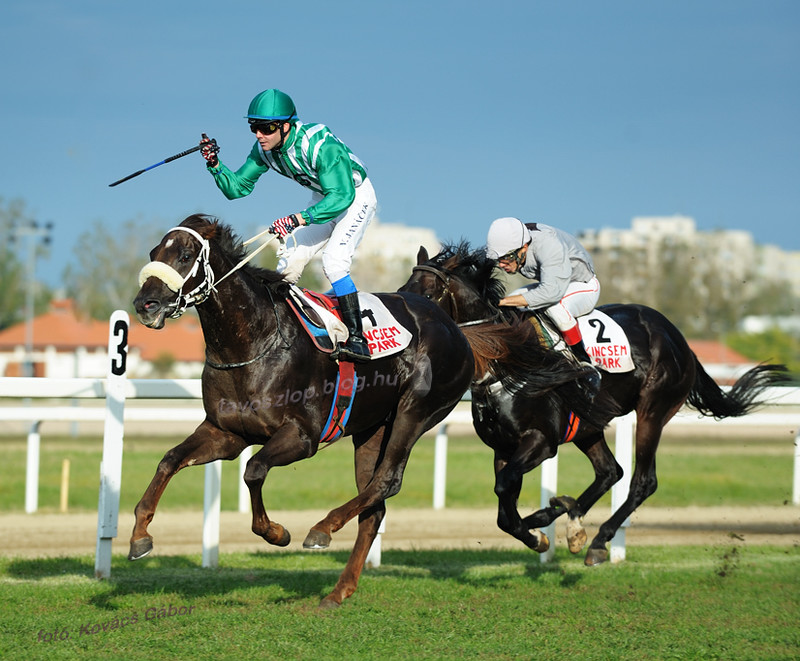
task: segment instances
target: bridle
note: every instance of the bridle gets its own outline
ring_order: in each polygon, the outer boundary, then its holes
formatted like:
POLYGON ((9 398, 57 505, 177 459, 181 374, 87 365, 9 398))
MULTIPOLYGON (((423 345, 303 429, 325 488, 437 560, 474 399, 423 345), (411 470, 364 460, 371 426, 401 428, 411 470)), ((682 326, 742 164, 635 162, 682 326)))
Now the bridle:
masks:
MULTIPOLYGON (((441 306, 448 296, 450 297, 453 319, 458 319, 458 302, 451 289, 451 274, 444 269, 440 269, 427 265, 417 265, 412 268, 412 272, 424 272, 432 274, 444 283, 444 289, 438 298, 430 298, 435 303, 441 306)), ((457 326, 462 327, 472 326, 495 321, 502 317, 502 313, 498 310, 495 314, 490 317, 481 319, 462 322, 457 322, 457 326)), ((461 284, 467 287, 475 294, 476 298, 481 299, 480 293, 468 282, 461 280, 461 284)))
POLYGON ((172 266, 160 261, 152 261, 145 265, 140 271, 138 280, 140 289, 149 277, 154 277, 162 281, 169 289, 177 294, 176 300, 165 305, 169 318, 179 318, 189 307, 200 304, 206 300, 212 291, 216 291, 215 275, 209 261, 210 249, 210 243, 196 231, 188 227, 178 226, 168 230, 167 234, 173 231, 183 231, 188 233, 200 242, 201 248, 190 271, 185 277, 180 275, 172 266), (201 268, 203 272, 203 279, 195 288, 184 294, 183 289, 186 282, 195 277, 201 268))
MULTIPOLYGON (((170 318, 179 318, 189 307, 200 304, 206 300, 212 292, 216 292, 216 286, 250 261, 273 240, 277 238, 277 234, 263 243, 217 281, 210 263, 210 242, 192 228, 181 226, 175 226, 167 234, 173 231, 183 231, 188 233, 201 243, 201 248, 190 271, 185 277, 180 275, 173 267, 163 262, 153 261, 145 265, 140 271, 138 281, 140 289, 149 277, 155 277, 163 282, 169 289, 177 294, 176 300, 165 306, 170 318), (187 293, 183 294, 183 285, 197 274, 201 267, 203 271, 204 278, 194 289, 187 293)), ((243 243, 246 245, 261 237, 266 232, 262 232, 243 243)))
MULTIPOLYGON (((184 226, 177 226, 166 232, 183 231, 188 233, 200 242, 201 248, 190 271, 184 278, 171 266, 163 262, 153 261, 145 265, 141 270, 139 276, 140 289, 149 277, 154 277, 162 281, 169 289, 177 294, 176 300, 165 305, 169 317, 175 319, 180 317, 189 307, 201 304, 210 296, 211 292, 217 292, 216 287, 227 278, 254 258, 271 240, 265 242, 236 265, 217 281, 210 263, 210 243, 195 230, 184 226), (196 287, 185 295, 182 287, 202 269, 203 279, 196 287)), ((215 369, 224 370, 246 366, 255 363, 266 355, 272 348, 273 342, 254 358, 242 362, 218 364, 206 359, 206 364, 215 369)), ((277 324, 278 335, 288 344, 282 332, 273 300, 272 302, 277 324)), ((244 243, 250 243, 264 234, 263 232, 244 243)), ((272 292, 267 287, 267 291, 272 301, 272 292)))

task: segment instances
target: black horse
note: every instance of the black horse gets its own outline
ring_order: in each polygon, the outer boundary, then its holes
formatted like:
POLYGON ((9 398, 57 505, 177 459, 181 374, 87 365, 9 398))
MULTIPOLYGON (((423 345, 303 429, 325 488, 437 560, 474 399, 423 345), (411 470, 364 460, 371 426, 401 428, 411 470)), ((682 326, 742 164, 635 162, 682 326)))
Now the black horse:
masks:
MULTIPOLYGON (((193 215, 168 232, 150 255, 152 261, 142 271, 135 307, 142 324, 160 330, 167 316, 177 317, 190 305, 196 306, 206 342, 206 363, 201 380, 206 418, 187 439, 166 453, 135 511, 136 520, 131 539, 129 559, 138 559, 151 551, 153 543, 147 529, 169 480, 182 468, 223 459, 234 460, 247 445, 263 445, 247 463, 244 479, 251 493, 253 532, 272 544, 285 547, 291 539, 287 529, 268 518, 260 492, 269 470, 315 455, 335 403, 331 385, 337 381, 338 365, 316 348, 287 303, 288 284, 276 272, 243 264, 246 250, 228 226, 206 216, 193 215)), ((304 542, 304 548, 327 548, 332 534, 358 515, 358 533, 351 556, 333 591, 322 600, 322 606, 338 605, 354 592, 367 555, 385 513, 385 500, 399 491, 409 452, 422 434, 443 420, 467 391, 473 370, 472 352, 463 334, 445 312, 425 298, 409 293, 378 295, 395 320, 412 334, 410 344, 400 352, 356 366, 358 385, 342 435, 353 435, 357 495, 313 526, 304 542)))
MULTIPOLYGON (((602 373, 602 386, 592 406, 592 416, 581 419, 578 428, 569 408, 526 390, 507 386, 507 379, 488 378, 472 384, 473 420, 478 435, 495 453, 496 491, 499 501, 498 526, 538 552, 548 548, 540 534, 531 536, 530 529, 547 526, 560 516, 568 512, 567 533, 571 552, 578 553, 588 540, 580 519, 622 476, 622 470, 606 442, 603 429, 615 417, 636 410, 635 466, 627 500, 599 529, 586 554, 585 563, 592 566, 608 559, 607 545, 627 517, 657 489, 655 456, 664 426, 686 402, 705 416, 721 418, 743 416, 758 404, 757 397, 767 387, 785 380, 785 366, 760 364, 743 375, 726 394, 706 372, 677 328, 656 310, 640 305, 604 305, 600 309, 619 323, 628 336, 635 368, 627 373, 602 373), (559 446, 568 436, 589 459, 595 471, 595 480, 576 500, 567 496, 552 499, 549 506, 522 519, 516 507, 524 475, 555 454, 559 446)), ((497 306, 505 291, 502 282, 493 276, 494 262, 486 258, 484 251, 472 251, 466 242, 446 247, 431 259, 422 247, 410 280, 399 290, 419 293, 436 302, 458 322, 470 341, 474 322, 501 328, 511 318, 530 319, 530 315, 497 306)))

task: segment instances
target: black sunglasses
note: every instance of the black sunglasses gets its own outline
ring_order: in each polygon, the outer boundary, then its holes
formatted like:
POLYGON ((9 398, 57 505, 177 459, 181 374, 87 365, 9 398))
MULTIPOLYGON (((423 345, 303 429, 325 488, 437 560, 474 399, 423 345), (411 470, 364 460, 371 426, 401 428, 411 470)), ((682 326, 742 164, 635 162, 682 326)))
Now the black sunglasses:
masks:
POLYGON ((250 128, 253 133, 260 132, 265 135, 270 135, 276 132, 282 125, 285 121, 273 121, 267 122, 250 120, 250 128))

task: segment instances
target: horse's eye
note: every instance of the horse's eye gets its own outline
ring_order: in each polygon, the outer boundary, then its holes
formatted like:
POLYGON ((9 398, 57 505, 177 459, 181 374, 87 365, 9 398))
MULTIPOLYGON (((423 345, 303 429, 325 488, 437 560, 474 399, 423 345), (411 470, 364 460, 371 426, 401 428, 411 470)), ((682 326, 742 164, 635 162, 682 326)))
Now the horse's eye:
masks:
POLYGON ((179 258, 180 262, 185 263, 191 260, 192 256, 191 252, 188 250, 183 250, 179 258))

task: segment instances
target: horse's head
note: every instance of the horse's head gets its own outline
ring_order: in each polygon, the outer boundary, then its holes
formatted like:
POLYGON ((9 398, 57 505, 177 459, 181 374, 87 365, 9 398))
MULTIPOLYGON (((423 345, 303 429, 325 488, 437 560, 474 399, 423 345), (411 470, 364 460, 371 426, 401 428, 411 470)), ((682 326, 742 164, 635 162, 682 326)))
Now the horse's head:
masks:
POLYGON ((497 303, 503 295, 504 285, 492 275, 494 263, 486 258, 482 251, 471 251, 468 243, 463 242, 456 246, 445 246, 435 257, 429 258, 426 248, 421 247, 417 257, 417 266, 413 267, 411 277, 399 290, 420 294, 438 304, 457 322, 485 321, 498 315, 497 303))
POLYGON ((215 274, 211 264, 211 247, 209 241, 219 235, 220 225, 216 220, 200 215, 194 215, 183 221, 180 225, 169 230, 158 245, 150 253, 150 261, 139 273, 140 289, 134 301, 136 311, 143 325, 158 329, 163 327, 167 316, 175 318, 181 315, 187 307, 201 303, 214 288, 215 274))

